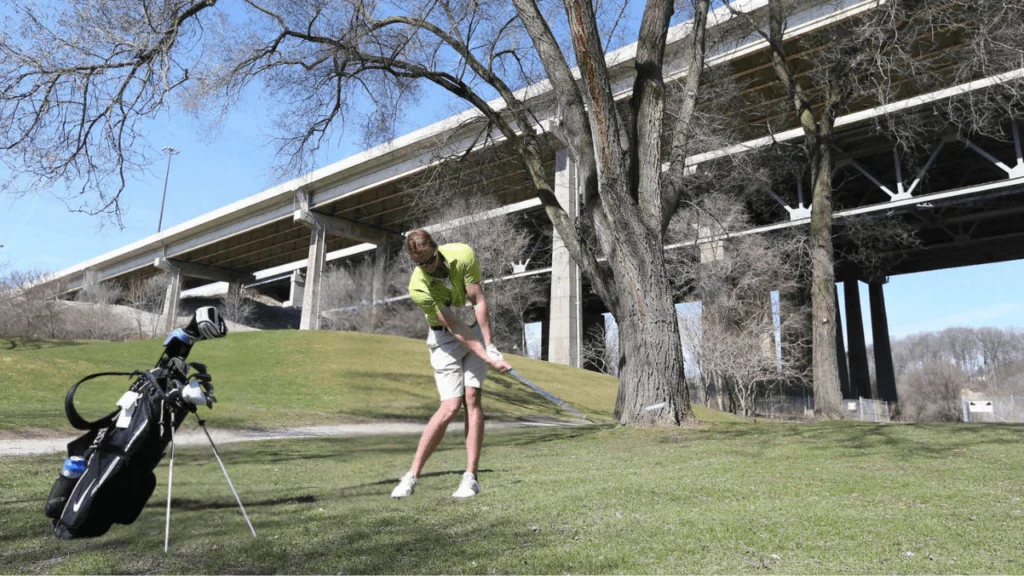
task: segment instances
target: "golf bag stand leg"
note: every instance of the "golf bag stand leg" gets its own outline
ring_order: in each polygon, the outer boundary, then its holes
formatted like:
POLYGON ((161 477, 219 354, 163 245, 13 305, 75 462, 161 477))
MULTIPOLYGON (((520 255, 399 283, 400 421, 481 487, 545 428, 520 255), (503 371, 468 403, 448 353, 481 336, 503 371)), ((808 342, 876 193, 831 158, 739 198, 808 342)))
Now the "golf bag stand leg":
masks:
POLYGON ((254 529, 243 505, 236 491, 225 467, 220 457, 216 447, 205 425, 204 421, 200 419, 199 423, 210 443, 214 453, 223 472, 230 488, 234 495, 244 517, 254 537, 256 537, 256 533, 254 529))
POLYGON ((171 447, 168 474, 168 489, 166 514, 165 537, 164 552, 166 553, 168 549, 171 505, 171 499, 173 475, 173 470, 174 450, 175 446, 174 441, 174 426, 170 425, 171 439, 171 447))

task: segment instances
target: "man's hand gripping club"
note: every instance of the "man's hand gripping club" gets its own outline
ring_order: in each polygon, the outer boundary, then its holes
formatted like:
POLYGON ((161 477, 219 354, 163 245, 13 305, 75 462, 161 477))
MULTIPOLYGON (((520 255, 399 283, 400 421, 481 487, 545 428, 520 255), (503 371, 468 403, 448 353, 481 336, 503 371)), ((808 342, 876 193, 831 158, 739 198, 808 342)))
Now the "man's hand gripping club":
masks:
MULTIPOLYGON (((473 353, 484 360, 490 368, 500 373, 505 373, 512 369, 511 365, 504 359, 493 343, 487 343, 481 342, 471 328, 455 315, 448 306, 442 308, 438 318, 447 328, 451 334, 473 353)), ((486 336, 489 331, 485 332, 481 322, 481 330, 486 336)))

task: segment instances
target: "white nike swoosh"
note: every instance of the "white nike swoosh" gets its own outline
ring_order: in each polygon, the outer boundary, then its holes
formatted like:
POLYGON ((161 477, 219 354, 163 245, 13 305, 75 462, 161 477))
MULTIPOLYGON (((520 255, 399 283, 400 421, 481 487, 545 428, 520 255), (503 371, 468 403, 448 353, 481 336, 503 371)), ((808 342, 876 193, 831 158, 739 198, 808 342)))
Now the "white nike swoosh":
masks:
POLYGON ((98 488, 102 486, 105 481, 112 471, 115 465, 120 461, 121 457, 117 456, 114 460, 108 467, 103 476, 100 478, 99 483, 93 491, 94 494, 98 488))
POLYGON ((73 511, 77 513, 82 503, 89 491, 96 482, 95 478, 83 492, 82 495, 78 500, 73 506, 73 511))
POLYGON ((142 424, 137 431, 133 436, 125 447, 125 451, 127 451, 140 434, 146 429, 146 424, 148 424, 148 420, 142 424))

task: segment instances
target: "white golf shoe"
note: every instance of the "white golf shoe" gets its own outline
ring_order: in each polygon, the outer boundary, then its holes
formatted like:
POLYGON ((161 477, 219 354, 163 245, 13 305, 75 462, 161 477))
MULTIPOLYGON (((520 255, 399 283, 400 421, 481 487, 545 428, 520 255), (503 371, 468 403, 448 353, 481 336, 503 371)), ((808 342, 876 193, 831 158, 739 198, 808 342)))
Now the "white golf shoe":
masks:
POLYGON ((415 474, 411 471, 405 474, 399 483, 394 489, 391 494, 391 498, 402 498, 407 497, 413 494, 417 480, 415 474))
POLYGON ((477 495, 480 491, 480 487, 475 474, 467 471, 463 476, 460 484, 457 490, 451 496, 455 498, 468 498, 477 495))

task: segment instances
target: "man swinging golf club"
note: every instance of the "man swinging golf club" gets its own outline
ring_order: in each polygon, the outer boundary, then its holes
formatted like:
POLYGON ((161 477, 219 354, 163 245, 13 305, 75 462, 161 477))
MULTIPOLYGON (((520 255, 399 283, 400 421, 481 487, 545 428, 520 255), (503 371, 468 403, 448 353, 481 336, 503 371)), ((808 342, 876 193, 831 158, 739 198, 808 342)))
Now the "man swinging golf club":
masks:
POLYGON ((430 420, 420 440, 411 468, 392 492, 392 498, 403 498, 412 494, 423 467, 442 439, 448 426, 465 402, 467 414, 466 444, 467 456, 467 469, 453 497, 464 498, 475 496, 480 490, 476 474, 482 444, 484 421, 481 403, 481 387, 489 368, 504 373, 511 369, 492 343, 488 308, 481 286, 480 266, 471 247, 465 244, 455 243, 438 246, 427 231, 418 228, 407 235, 406 243, 409 254, 416 266, 410 278, 409 289, 411 298, 425 313, 429 328, 427 343, 441 402, 440 407, 430 420), (453 308, 464 306, 468 302, 474 306, 475 320, 468 325, 455 315, 453 308))

